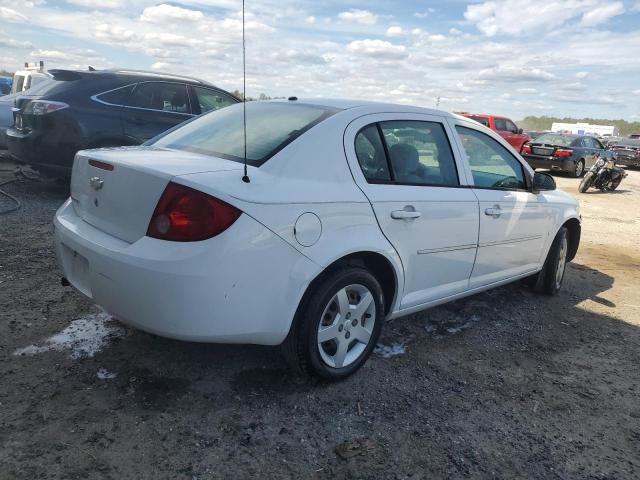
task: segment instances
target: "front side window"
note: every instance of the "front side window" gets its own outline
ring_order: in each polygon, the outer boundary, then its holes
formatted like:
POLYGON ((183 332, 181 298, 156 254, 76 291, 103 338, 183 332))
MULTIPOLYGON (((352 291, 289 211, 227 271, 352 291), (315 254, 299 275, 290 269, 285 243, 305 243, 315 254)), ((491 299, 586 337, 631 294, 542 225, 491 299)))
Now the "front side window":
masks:
POLYGON ((229 96, 217 91, 200 87, 192 87, 196 98, 195 105, 196 113, 204 113, 231 105, 238 102, 236 100, 229 96))
MULTIPOLYGON (((314 105, 278 102, 246 102, 246 145, 247 163, 254 166, 259 166, 306 131, 338 111, 338 109, 314 105)), ((244 162, 243 103, 238 103, 227 108, 222 108, 197 118, 181 127, 171 131, 153 142, 155 146, 204 154, 240 162, 244 162)))
POLYGON ((518 133, 518 129, 516 125, 511 121, 510 120, 506 120, 505 122, 506 126, 506 130, 512 133, 516 134, 518 133))
POLYGON ((154 110, 188 114, 190 111, 187 100, 186 85, 177 83, 151 82, 137 84, 129 98, 126 105, 134 107, 154 110))
POLYGON ((495 129, 499 131, 508 131, 507 124, 506 120, 501 118, 494 118, 494 121, 495 129))
POLYGON ((494 139, 487 135, 474 129, 460 126, 455 127, 461 139, 472 173, 475 187, 512 190, 516 189, 526 189, 526 185, 523 168, 519 161, 502 145, 494 139))
POLYGON ((391 180, 388 164, 384 148, 376 125, 372 124, 364 128, 356 135, 355 144, 356 155, 364 175, 367 181, 387 181, 391 180))
POLYGON ((447 186, 455 186, 459 185, 453 154, 443 126, 439 123, 423 121, 402 121, 381 122, 380 124, 384 139, 386 143, 395 182, 422 185, 447 186))

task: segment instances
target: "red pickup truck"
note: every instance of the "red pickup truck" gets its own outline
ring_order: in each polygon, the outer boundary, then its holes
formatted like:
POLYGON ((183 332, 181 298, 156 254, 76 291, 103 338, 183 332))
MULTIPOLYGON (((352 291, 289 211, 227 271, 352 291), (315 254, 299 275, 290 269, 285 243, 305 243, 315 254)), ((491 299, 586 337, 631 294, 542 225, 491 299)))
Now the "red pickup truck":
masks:
POLYGON ((519 128, 516 125, 513 121, 506 117, 486 114, 476 114, 464 112, 462 115, 474 120, 495 131, 504 138, 506 139, 509 144, 513 146, 516 151, 520 152, 524 144, 530 141, 530 137, 519 128))

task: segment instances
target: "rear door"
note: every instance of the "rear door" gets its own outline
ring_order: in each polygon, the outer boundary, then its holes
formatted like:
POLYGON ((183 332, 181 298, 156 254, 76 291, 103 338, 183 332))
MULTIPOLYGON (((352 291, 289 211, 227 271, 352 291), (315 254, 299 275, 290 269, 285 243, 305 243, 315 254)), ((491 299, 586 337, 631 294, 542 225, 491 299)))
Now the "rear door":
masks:
POLYGON ((527 177, 523 163, 507 148, 489 134, 476 128, 469 122, 457 122, 455 128, 458 134, 457 139, 468 160, 468 166, 473 183, 473 191, 479 200, 480 226, 477 256, 470 281, 470 288, 479 287, 534 271, 538 268, 547 234, 550 211, 542 196, 531 192, 528 185, 530 181, 527 177))
POLYGON ((408 308, 459 293, 467 289, 475 257, 478 232, 478 202, 470 188, 465 187, 466 177, 458 175, 459 167, 449 140, 451 130, 442 117, 416 114, 379 114, 363 116, 351 123, 345 133, 345 150, 355 181, 369 199, 381 230, 399 254, 403 264, 405 280, 400 308, 408 308))
POLYGON ((122 111, 123 124, 126 135, 141 143, 193 117, 189 102, 186 84, 177 82, 162 82, 152 81, 138 83, 133 88, 122 111))

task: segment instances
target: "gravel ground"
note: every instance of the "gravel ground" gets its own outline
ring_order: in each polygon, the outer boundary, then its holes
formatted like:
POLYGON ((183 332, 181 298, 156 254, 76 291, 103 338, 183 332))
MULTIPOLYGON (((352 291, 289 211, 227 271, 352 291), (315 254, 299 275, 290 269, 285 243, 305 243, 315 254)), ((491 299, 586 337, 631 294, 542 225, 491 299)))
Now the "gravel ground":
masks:
MULTIPOLYGON (((67 196, 64 188, 51 181, 19 181, 3 188, 23 200, 21 210, 0 217, 0 479, 135 479, 292 478, 441 478, 640 479, 640 297, 637 292, 640 282, 640 171, 631 171, 618 192, 577 194, 577 180, 557 177, 559 186, 579 196, 583 204, 583 239, 577 258, 568 266, 564 288, 558 297, 541 297, 516 283, 386 324, 381 348, 358 374, 341 383, 329 384, 292 375, 273 348, 194 344, 163 339, 126 328, 108 318, 73 289, 61 287, 52 249, 52 214, 67 196)), ((0 171, 0 183, 12 174, 0 171)), ((0 198, 0 211, 10 203, 0 198)))

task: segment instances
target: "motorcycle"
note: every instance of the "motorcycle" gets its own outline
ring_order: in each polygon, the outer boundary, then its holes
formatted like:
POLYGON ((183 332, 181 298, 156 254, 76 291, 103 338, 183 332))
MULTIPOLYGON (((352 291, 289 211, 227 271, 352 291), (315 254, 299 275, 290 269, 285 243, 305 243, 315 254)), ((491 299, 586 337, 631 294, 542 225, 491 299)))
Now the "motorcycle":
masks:
POLYGON ((610 157, 606 158, 600 157, 583 177, 578 189, 580 193, 585 193, 591 187, 597 188, 604 192, 615 190, 627 175, 623 168, 616 166, 615 154, 610 157))

